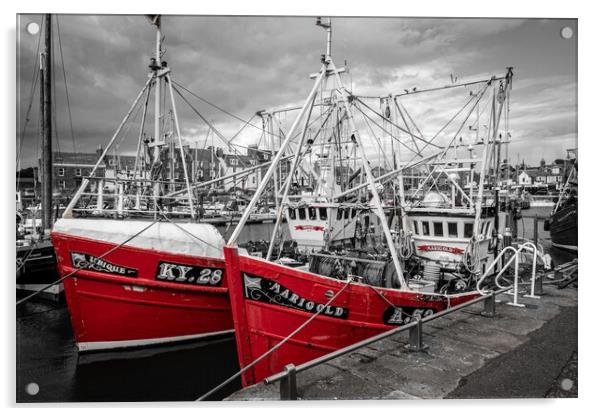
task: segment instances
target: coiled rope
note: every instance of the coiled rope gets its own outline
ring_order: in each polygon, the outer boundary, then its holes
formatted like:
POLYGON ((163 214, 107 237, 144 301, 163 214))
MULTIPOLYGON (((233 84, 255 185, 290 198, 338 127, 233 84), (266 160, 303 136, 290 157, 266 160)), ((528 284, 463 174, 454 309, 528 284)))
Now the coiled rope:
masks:
POLYGON ((399 237, 399 241, 400 245, 399 252, 400 257, 404 260, 408 260, 414 253, 414 245, 412 241, 411 234, 404 230, 400 230, 399 237))
POLYGON ((480 262, 480 252, 477 240, 474 234, 470 240, 464 252, 462 260, 465 267, 470 273, 475 274, 480 270, 478 270, 480 262))

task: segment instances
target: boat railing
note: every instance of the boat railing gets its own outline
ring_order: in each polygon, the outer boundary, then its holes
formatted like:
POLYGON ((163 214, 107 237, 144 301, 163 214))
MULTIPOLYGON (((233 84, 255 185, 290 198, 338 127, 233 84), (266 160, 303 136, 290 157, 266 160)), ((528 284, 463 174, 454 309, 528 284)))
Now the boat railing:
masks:
POLYGON ((510 286, 478 296, 471 300, 425 317, 416 316, 412 321, 406 324, 382 333, 296 366, 292 364, 286 365, 282 371, 264 379, 264 384, 269 385, 280 381, 280 400, 297 400, 298 396, 297 385, 297 375, 303 372, 337 358, 398 334, 409 331, 409 342, 407 346, 408 350, 415 352, 422 351, 427 348, 423 341, 423 325, 429 322, 476 304, 484 302, 484 309, 480 315, 491 319, 496 316, 495 308, 497 296, 510 290, 510 286))
POLYGON ((79 216, 111 216, 124 217, 131 216, 166 215, 191 216, 190 203, 188 194, 176 195, 169 195, 172 191, 186 188, 186 182, 155 180, 140 178, 123 178, 89 177, 87 187, 81 192, 78 204, 71 210, 79 216))

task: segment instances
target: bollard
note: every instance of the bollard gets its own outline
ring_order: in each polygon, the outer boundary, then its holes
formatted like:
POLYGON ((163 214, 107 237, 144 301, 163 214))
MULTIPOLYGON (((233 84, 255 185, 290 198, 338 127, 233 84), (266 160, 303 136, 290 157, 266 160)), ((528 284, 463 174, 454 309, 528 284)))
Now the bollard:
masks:
MULTIPOLYGON (((538 279, 536 279, 535 283, 534 294, 535 296, 539 296, 543 295, 543 276, 542 276, 538 279)), ((535 216, 534 221, 534 243, 537 248, 538 246, 538 230, 539 218, 535 216)), ((536 256, 536 253, 534 253, 534 256, 536 256)), ((543 252, 542 255, 544 254, 543 252)))
POLYGON ((297 400, 298 394, 297 395, 296 374, 296 368, 293 364, 289 364, 284 367, 284 371, 286 372, 286 376, 280 380, 280 400, 297 400))
POLYGON ((519 307, 525 307, 525 305, 523 304, 518 303, 519 281, 519 253, 517 253, 515 259, 515 264, 514 281, 513 288, 512 290, 507 292, 508 294, 512 294, 513 295, 513 299, 511 302, 507 302, 508 305, 519 307))
POLYGON ((534 294, 539 297, 540 296, 544 295, 543 286, 543 281, 544 275, 542 275, 538 278, 536 279, 535 284, 535 292, 534 294))
POLYGON ((530 293, 524 297, 535 299, 539 299, 542 289, 542 278, 538 279, 536 274, 537 260, 537 246, 534 246, 533 259, 532 268, 530 293), (541 288, 538 291, 538 285, 541 288))
POLYGON ((410 351, 414 352, 418 352, 425 351, 428 347, 423 342, 422 324, 422 320, 420 316, 416 316, 416 325, 412 326, 409 330, 409 344, 405 347, 410 351))
POLYGON ((496 315, 496 311, 495 292, 493 292, 489 297, 485 298, 484 303, 484 309, 481 313, 481 317, 482 316, 490 318, 494 318, 496 315))

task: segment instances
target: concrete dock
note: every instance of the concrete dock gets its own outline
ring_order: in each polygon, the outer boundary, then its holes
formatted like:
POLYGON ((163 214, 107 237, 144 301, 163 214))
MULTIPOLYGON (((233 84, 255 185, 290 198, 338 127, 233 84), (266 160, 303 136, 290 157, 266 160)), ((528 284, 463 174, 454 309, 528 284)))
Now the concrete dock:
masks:
MULTIPOLYGON (((526 305, 522 308, 505 304, 512 298, 505 294, 498 297, 496 305, 496 318, 481 317, 482 302, 431 322, 423 326, 424 340, 429 349, 421 352, 409 352, 404 347, 408 340, 408 332, 397 335, 328 362, 297 375, 297 390, 301 400, 482 398, 520 398, 577 397, 577 289, 573 284, 561 290, 556 285, 546 284, 541 299, 519 298, 519 302, 526 305)), ((279 383, 267 386, 263 383, 238 391, 225 400, 280 400, 279 383)))

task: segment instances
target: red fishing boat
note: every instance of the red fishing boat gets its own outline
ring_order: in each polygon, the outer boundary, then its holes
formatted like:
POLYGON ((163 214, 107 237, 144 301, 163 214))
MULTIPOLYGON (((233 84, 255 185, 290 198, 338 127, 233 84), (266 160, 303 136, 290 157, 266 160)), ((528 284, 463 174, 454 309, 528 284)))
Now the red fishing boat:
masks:
POLYGON ((479 296, 479 292, 470 292, 453 295, 441 295, 376 287, 356 282, 349 283, 303 271, 239 253, 237 247, 225 247, 228 282, 236 332, 237 345, 241 367, 246 366, 283 340, 304 323, 315 313, 319 313, 316 319, 267 357, 242 374, 243 385, 247 386, 260 382, 268 376, 283 370, 284 366, 291 363, 297 365, 407 323, 416 316, 424 317, 479 296))
POLYGON ((188 172, 191 162, 185 155, 174 98, 174 87, 170 78, 171 70, 163 58, 160 16, 154 15, 149 17, 156 28, 156 54, 151 60, 148 79, 93 168, 85 176, 77 192, 52 230, 52 240, 57 256, 57 265, 64 287, 77 347, 83 351, 143 346, 226 334, 233 332, 233 326, 223 256, 224 239, 213 225, 200 223, 197 202, 188 172), (118 138, 123 142, 127 133, 126 125, 135 121, 131 114, 141 114, 135 163, 124 170, 119 168, 120 163, 108 153, 118 138), (155 93, 154 134, 144 131, 152 89, 155 93), (170 96, 171 106, 164 100, 164 96, 170 96))
MULTIPOLYGON (((481 295, 475 283, 495 261, 499 240, 492 227, 501 226, 499 208, 484 205, 484 183, 493 179, 489 168, 500 124, 500 117, 512 75, 511 69, 505 77, 479 81, 481 89, 467 98, 465 123, 486 93, 491 93, 494 122, 483 145, 483 159, 458 159, 458 139, 463 123, 446 146, 435 146, 408 126, 404 128, 392 121, 388 103, 378 123, 390 123, 382 130, 387 132, 394 128, 411 139, 415 147, 407 146, 420 160, 398 167, 392 151, 393 166, 390 172, 375 178, 351 108, 365 116, 360 97, 353 96, 345 89, 340 75, 345 69, 336 67, 331 57, 331 23, 319 19, 317 24, 327 30, 327 47, 313 87, 297 115, 256 192, 224 249, 227 277, 243 385, 248 386, 282 370, 288 364, 300 364, 417 319, 467 301, 481 295), (310 262, 306 265, 292 268, 271 259, 276 247, 276 227, 272 235, 266 259, 250 256, 236 245, 239 235, 293 137, 298 137, 293 160, 281 194, 275 225, 279 227, 286 212, 291 237, 304 247, 310 262), (322 149, 321 154, 329 154, 331 179, 322 177, 311 193, 289 197, 293 176, 313 147, 322 149), (352 236, 346 236, 334 251, 329 251, 338 237, 333 231, 342 230, 349 224, 355 225, 355 215, 335 215, 348 209, 351 204, 375 217, 382 237, 367 246, 358 247, 352 236), (354 187, 336 178, 334 164, 352 158, 343 154, 349 146, 359 155, 364 182, 354 187), (423 180, 410 198, 404 196, 404 171, 422 166, 427 167, 423 180), (458 178, 449 172, 472 172, 464 178, 472 187, 473 171, 478 161, 482 164, 477 195, 466 195, 458 178), (322 131, 308 135, 308 127, 314 107, 321 106, 322 131), (396 180, 397 185, 389 186, 394 202, 386 215, 380 198, 386 191, 386 181, 396 180), (453 198, 434 197, 431 189, 436 186, 439 191, 447 190, 453 198), (309 236, 295 229, 298 225, 311 225, 313 235, 309 236), (328 91, 322 101, 316 102, 319 91, 328 91), (413 204, 420 191, 423 195, 421 204, 413 204), (435 148, 435 154, 426 155, 425 147, 435 148), (450 147, 457 156, 446 160, 450 147), (438 181, 442 175, 447 175, 449 182, 438 181), (420 150, 415 140, 426 143, 420 150), (458 222, 463 226, 460 236, 457 229, 458 222), (424 230, 432 224, 433 234, 424 230), (423 227, 420 232, 416 228, 419 220, 423 227)), ((395 102, 402 119, 408 119, 408 113, 395 102)), ((390 97, 377 97, 382 105, 390 97)))
POLYGON ((221 335, 233 332, 233 326, 222 254, 223 238, 213 226, 204 224, 157 222, 75 218, 57 220, 52 233, 52 239, 57 255, 59 273, 64 279, 65 293, 77 346, 80 351, 134 347, 221 335), (205 243, 195 244, 180 228, 192 234, 201 236, 205 243), (142 230, 146 231, 130 239, 142 230), (129 239, 126 245, 120 245, 129 239))

